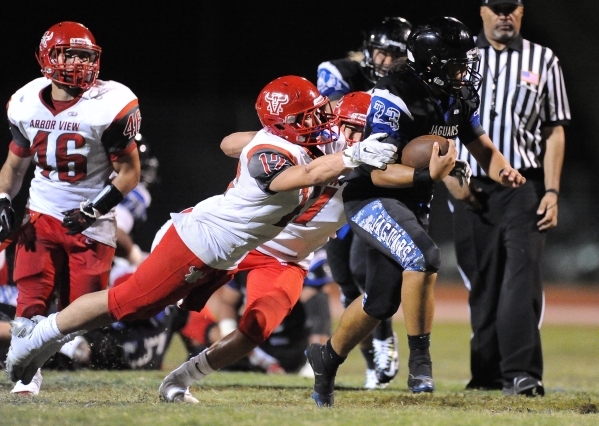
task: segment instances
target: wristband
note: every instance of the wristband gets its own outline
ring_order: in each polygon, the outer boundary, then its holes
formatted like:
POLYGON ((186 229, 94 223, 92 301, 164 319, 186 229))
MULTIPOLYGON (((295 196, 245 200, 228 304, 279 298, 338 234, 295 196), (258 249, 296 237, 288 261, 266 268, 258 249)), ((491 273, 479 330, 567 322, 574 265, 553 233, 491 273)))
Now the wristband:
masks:
POLYGON ((9 202, 12 202, 12 200, 9 194, 7 193, 0 193, 0 199, 4 198, 8 199, 9 202))
POLYGON ((120 203, 124 198, 122 194, 114 185, 110 184, 105 187, 91 203, 94 209, 101 213, 103 215, 107 213, 114 207, 120 203))
POLYGON ((413 180, 413 187, 429 187, 435 183, 431 177, 429 167, 421 168, 414 169, 413 180))
POLYGON ((559 196, 559 191, 555 189, 551 188, 550 189, 546 189, 545 192, 546 193, 552 193, 556 195, 557 196, 559 196))

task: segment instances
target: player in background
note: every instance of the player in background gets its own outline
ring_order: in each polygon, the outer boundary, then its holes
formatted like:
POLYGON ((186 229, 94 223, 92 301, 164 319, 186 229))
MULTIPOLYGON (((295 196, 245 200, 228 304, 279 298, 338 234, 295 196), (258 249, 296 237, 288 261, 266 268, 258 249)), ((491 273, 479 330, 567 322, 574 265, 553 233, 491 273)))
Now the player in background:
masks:
MULTIPOLYGON (((271 240, 260 245, 238 264, 238 270, 247 271, 245 308, 236 329, 231 332, 205 351, 207 363, 202 370, 203 377, 212 372, 236 362, 253 351, 266 340, 291 312, 304 290, 304 281, 313 252, 322 247, 346 221, 341 196, 344 185, 336 180, 320 188, 318 198, 309 209, 287 224, 280 234, 271 240)), ((189 392, 189 387, 194 381, 192 377, 197 377, 194 361, 190 360, 169 374, 164 380, 160 389, 161 397, 167 401, 198 402, 189 392)), ((241 154, 249 142, 253 132, 240 132, 227 136, 221 144, 224 152, 236 157, 241 154)), ((356 138, 347 140, 351 146, 360 141, 363 129, 358 132, 350 130, 351 123, 339 121, 340 129, 334 128, 334 132, 339 134, 340 149, 346 147, 346 134, 356 138)), ((364 117, 366 110, 360 110, 355 113, 364 117)), ((340 111, 341 102, 334 108, 336 113, 340 111)), ((354 105, 348 101, 348 106, 354 105)), ((328 303, 325 308, 329 310, 328 303)))
MULTIPOLYGON (((364 296, 355 300, 343 313, 338 327, 325 345, 311 345, 306 353, 315 372, 314 399, 318 406, 332 406, 334 402, 334 383, 337 370, 352 349, 372 331, 381 320, 393 317, 401 304, 408 336, 409 360, 408 388, 415 393, 435 391, 429 349, 434 307, 434 287, 440 262, 439 250, 427 232, 429 207, 435 182, 440 181, 449 174, 459 177, 464 185, 469 178, 469 168, 466 162, 456 162, 457 153, 452 139, 448 139, 449 147, 445 156, 439 156, 439 144, 433 144, 429 167, 416 169, 400 164, 392 164, 384 171, 363 166, 351 172, 343 196, 345 210, 352 229, 367 246, 367 276, 364 296)), ((506 186, 519 187, 526 181, 495 147, 480 125, 476 92, 480 79, 477 68, 480 57, 468 28, 453 17, 432 18, 409 35, 407 59, 398 63, 396 68, 374 86, 365 132, 387 132, 387 141, 396 145, 399 152, 412 139, 425 134, 437 134, 447 137, 459 136, 489 176, 506 186)))
MULTIPOLYGON (((116 225, 113 208, 138 184, 140 169, 138 153, 134 138, 139 131, 141 119, 137 98, 129 88, 117 82, 98 80, 101 50, 91 32, 81 24, 67 21, 53 25, 44 33, 36 53, 43 76, 28 83, 13 94, 7 105, 7 113, 12 137, 7 158, 0 172, 0 200, 1 234, 4 238, 16 229, 15 216, 10 200, 19 193, 25 175, 31 164, 35 164, 35 173, 30 185, 26 213, 29 220, 22 228, 16 247, 13 277, 18 290, 16 316, 25 319, 48 315, 55 291, 59 291, 58 310, 83 295, 106 288, 116 244, 116 225)), ((36 386, 28 387, 19 381, 12 392, 38 394, 42 376, 37 371, 36 386)))
MULTIPOLYGON (((328 96, 331 100, 337 100, 347 93, 353 91, 370 91, 379 79, 387 74, 392 65, 399 59, 406 56, 407 40, 412 28, 410 22, 401 17, 385 17, 383 21, 365 33, 361 52, 350 52, 348 57, 320 63, 317 72, 317 86, 321 94, 328 96)), ((366 247, 353 233, 347 223, 337 233, 337 237, 328 241, 326 248, 328 260, 334 279, 340 286, 344 308, 348 306, 363 293, 366 274, 365 269, 366 247)), ((394 378, 399 369, 398 344, 397 336, 392 327, 392 317, 381 322, 375 329, 359 346, 366 363, 366 377, 364 387, 368 389, 383 388, 394 378)))
POLYGON ((379 79, 387 74, 392 64, 398 59, 406 55, 406 42, 412 27, 409 21, 401 17, 385 17, 382 21, 365 33, 363 43, 360 51, 350 51, 346 57, 323 62, 318 65, 317 72, 317 85, 319 92, 330 99, 333 107, 340 98, 350 92, 371 90, 379 79))
MULTIPOLYGON (((256 109, 264 127, 241 152, 237 175, 225 193, 208 198, 184 213, 172 214, 172 223, 161 230, 159 240, 148 257, 127 281, 111 289, 82 296, 62 311, 35 322, 20 318, 13 322, 11 345, 7 358, 7 373, 12 381, 22 380, 25 384, 29 383, 38 367, 64 343, 85 331, 107 325, 117 320, 127 321, 148 318, 180 300, 183 309, 200 311, 214 291, 228 282, 242 260, 251 265, 252 260, 263 261, 263 257, 250 254, 253 249, 276 237, 289 222, 311 215, 327 184, 334 185, 338 177, 361 164, 367 163, 382 168, 396 159, 395 147, 377 141, 384 135, 377 135, 344 149, 345 145, 334 132, 339 118, 330 111, 330 104, 307 79, 295 76, 284 76, 271 81, 259 94, 256 109)), ((186 371, 187 377, 177 383, 185 394, 187 386, 213 370, 204 351, 192 359, 193 369, 186 371)), ((182 393, 167 386, 167 399, 171 400, 182 393)), ((304 276, 303 268, 295 268, 291 273, 304 276)), ((216 362, 227 364, 232 360, 226 356, 216 362)), ((255 310, 245 309, 250 319, 255 310)), ((280 263, 272 257, 274 267, 280 263)), ((242 342, 254 344, 244 337, 242 342)))

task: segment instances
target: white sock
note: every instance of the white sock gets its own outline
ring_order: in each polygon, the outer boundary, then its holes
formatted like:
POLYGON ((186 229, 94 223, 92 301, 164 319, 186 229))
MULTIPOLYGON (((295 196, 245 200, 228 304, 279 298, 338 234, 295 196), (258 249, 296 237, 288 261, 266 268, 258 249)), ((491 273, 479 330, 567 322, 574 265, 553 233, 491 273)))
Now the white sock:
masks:
POLYGON ((209 364, 207 357, 207 348, 199 354, 188 361, 192 363, 196 372, 200 375, 202 379, 208 375, 216 371, 209 364))
POLYGON ((209 374, 216 371, 210 367, 206 358, 206 349, 198 355, 192 358, 170 373, 167 377, 173 378, 177 384, 185 387, 189 387, 197 381, 204 379, 209 374))
POLYGON ((49 316, 38 323, 31 334, 31 339, 37 347, 42 347, 45 343, 56 341, 64 337, 58 328, 56 324, 56 313, 49 316))

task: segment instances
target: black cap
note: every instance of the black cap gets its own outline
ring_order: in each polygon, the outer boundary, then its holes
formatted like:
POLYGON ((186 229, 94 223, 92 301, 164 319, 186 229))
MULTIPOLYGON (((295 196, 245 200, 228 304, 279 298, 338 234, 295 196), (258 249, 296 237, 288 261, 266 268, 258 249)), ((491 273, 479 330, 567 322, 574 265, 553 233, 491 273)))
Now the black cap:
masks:
POLYGON ((521 0, 482 0, 481 6, 486 6, 490 6, 489 7, 501 4, 511 4, 519 6, 523 6, 523 1, 521 0))

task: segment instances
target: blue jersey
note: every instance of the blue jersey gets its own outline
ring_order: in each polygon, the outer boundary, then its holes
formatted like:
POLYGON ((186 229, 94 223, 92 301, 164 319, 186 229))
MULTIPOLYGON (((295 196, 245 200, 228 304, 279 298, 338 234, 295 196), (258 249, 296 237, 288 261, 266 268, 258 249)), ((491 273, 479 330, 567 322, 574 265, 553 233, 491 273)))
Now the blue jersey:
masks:
MULTIPOLYGON (((440 96, 433 93, 430 87, 411 70, 405 69, 391 74, 378 81, 372 92, 371 104, 368 111, 365 132, 365 138, 372 133, 386 133, 390 136, 385 140, 396 145, 401 159, 401 151, 410 140, 422 135, 433 134, 452 139, 458 137, 467 144, 485 132, 480 124, 478 112, 478 103, 451 97, 444 94, 440 96)), ((407 202, 414 201, 419 203, 430 202, 432 195, 432 186, 428 188, 382 188, 374 185, 370 177, 371 166, 361 166, 352 172, 348 178, 349 183, 344 192, 344 201, 378 197, 394 198, 407 202)))

